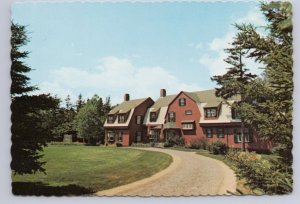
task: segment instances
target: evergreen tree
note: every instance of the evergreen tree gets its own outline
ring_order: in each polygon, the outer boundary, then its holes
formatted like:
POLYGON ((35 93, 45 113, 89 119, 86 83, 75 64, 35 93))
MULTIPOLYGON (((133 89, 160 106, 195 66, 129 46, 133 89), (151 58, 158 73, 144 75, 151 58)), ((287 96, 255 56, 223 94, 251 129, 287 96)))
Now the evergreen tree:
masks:
POLYGON ((77 112, 84 106, 85 102, 82 98, 82 94, 79 94, 76 104, 76 112, 77 112))
POLYGON ((242 25, 238 26, 239 34, 239 41, 243 42, 243 47, 249 52, 247 56, 265 65, 264 74, 264 78, 255 82, 248 87, 247 96, 248 103, 243 108, 249 124, 256 129, 261 137, 271 141, 277 146, 279 154, 281 155, 282 161, 290 165, 292 164, 292 120, 293 100, 292 96, 293 92, 293 64, 292 55, 293 51, 292 44, 292 6, 290 2, 272 2, 267 4, 263 3, 261 9, 269 23, 266 28, 268 32, 267 36, 263 36, 258 33, 256 28, 252 25, 242 25))
MULTIPOLYGON (((245 92, 246 86, 254 80, 257 75, 249 73, 249 69, 245 65, 243 62, 243 58, 246 54, 246 52, 242 46, 242 43, 236 37, 231 45, 231 48, 225 49, 225 52, 228 53, 228 57, 225 60, 225 62, 232 66, 228 68, 228 72, 223 75, 213 76, 211 79, 214 81, 216 81, 219 88, 216 88, 216 96, 224 98, 226 100, 234 96, 241 95, 241 100, 237 103, 233 104, 232 106, 235 110, 240 112, 240 107, 245 101, 245 92)), ((242 147, 242 151, 245 151, 245 143, 244 132, 245 124, 243 115, 241 113, 241 133, 242 147)))
POLYGON ((24 26, 22 26, 12 23, 11 30, 12 31, 11 44, 12 48, 11 53, 12 66, 11 64, 11 76, 12 80, 11 89, 11 99, 12 97, 11 109, 12 113, 11 118, 12 123, 11 130, 12 135, 11 138, 12 142, 11 151, 12 159, 11 164, 11 168, 15 174, 30 174, 39 171, 46 172, 42 165, 46 163, 39 160, 42 156, 43 147, 47 146, 47 142, 52 136, 51 131, 52 125, 46 121, 49 111, 57 109, 59 104, 59 100, 48 95, 26 95, 26 94, 38 88, 29 85, 29 77, 25 75, 32 70, 31 68, 25 64, 23 60, 28 56, 29 52, 25 51, 20 51, 20 47, 24 46, 28 41, 27 34, 24 26))

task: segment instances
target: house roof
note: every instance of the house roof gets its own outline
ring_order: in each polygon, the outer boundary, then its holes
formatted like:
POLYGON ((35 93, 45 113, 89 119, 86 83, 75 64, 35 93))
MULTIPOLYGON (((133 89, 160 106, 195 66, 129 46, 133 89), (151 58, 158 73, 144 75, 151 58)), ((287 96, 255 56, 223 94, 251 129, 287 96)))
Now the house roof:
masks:
POLYGON ((208 102, 204 107, 204 108, 208 108, 217 107, 222 103, 218 101, 214 101, 212 102, 208 102))
POLYGON ((118 105, 109 112, 109 114, 124 113, 126 113, 131 110, 131 109, 136 107, 142 103, 147 99, 149 98, 143 98, 141 99, 137 99, 133 100, 125 101, 118 105))
POLYGON ((164 97, 161 97, 157 100, 155 102, 152 106, 152 108, 151 106, 153 112, 154 112, 161 108, 162 107, 170 105, 168 104, 178 95, 168 95, 164 97))
MULTIPOLYGON (((225 100, 220 97, 217 97, 215 94, 215 89, 210 89, 212 90, 208 90, 193 92, 184 92, 184 93, 196 102, 199 103, 206 103, 211 107, 215 107, 215 105, 220 103, 221 102, 225 100)), ((238 101, 240 100, 240 96, 234 96, 229 99, 229 100, 233 100, 238 101)))

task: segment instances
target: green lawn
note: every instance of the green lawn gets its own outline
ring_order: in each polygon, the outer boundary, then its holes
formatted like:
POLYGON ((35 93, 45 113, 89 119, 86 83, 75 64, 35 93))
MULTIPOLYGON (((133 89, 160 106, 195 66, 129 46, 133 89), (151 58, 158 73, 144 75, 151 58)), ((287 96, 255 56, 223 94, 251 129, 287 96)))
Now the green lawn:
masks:
POLYGON ((47 175, 42 173, 38 173, 31 175, 16 175, 12 176, 13 184, 13 191, 15 194, 54 195, 68 195, 89 194, 98 191, 107 189, 126 184, 148 177, 160 171, 169 166, 172 161, 172 157, 166 154, 162 153, 139 150, 125 148, 105 147, 98 147, 78 145, 51 145, 44 149, 44 154, 43 161, 47 162, 44 167, 47 171, 47 175))

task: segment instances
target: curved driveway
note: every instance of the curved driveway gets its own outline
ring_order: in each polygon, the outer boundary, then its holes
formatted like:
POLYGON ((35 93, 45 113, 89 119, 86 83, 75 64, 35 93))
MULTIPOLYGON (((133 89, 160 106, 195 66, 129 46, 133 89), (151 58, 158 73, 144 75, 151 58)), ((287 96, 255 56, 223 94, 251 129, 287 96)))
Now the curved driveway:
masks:
POLYGON ((187 152, 167 149, 151 148, 137 148, 149 151, 155 151, 167 153, 173 157, 173 161, 169 167, 162 171, 148 178, 130 184, 103 191, 97 192, 96 195, 101 196, 188 196, 211 195, 220 195, 229 194, 228 192, 236 192, 236 178, 234 172, 227 166, 223 162, 196 154, 193 152, 187 152))

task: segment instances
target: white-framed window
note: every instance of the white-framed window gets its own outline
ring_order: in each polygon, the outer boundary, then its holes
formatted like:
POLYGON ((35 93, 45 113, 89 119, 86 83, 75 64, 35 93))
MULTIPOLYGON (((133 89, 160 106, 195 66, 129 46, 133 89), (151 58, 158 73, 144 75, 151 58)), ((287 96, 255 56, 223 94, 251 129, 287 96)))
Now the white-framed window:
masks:
POLYGON ((160 130, 150 130, 149 133, 150 137, 149 138, 150 140, 155 142, 158 141, 160 132, 160 130))
MULTIPOLYGON (((234 142, 236 143, 240 143, 242 142, 241 129, 242 128, 234 128, 234 142)), ((249 128, 245 128, 244 131, 244 139, 246 143, 250 143, 251 142, 252 134, 249 128)))
POLYGON ((182 123, 182 129, 187 130, 193 130, 194 128, 194 124, 192 123, 182 123))
POLYGON ((232 108, 232 119, 241 119, 241 116, 240 111, 236 110, 238 109, 232 108))
POLYGON ((150 122, 155 122, 157 118, 157 116, 156 112, 150 112, 150 122))
POLYGON ((122 131, 118 131, 118 142, 122 142, 123 140, 123 132, 122 131))
POLYGON ((224 138, 224 134, 225 136, 224 132, 224 128, 217 128, 217 137, 220 138, 224 138))
POLYGON ((185 110, 185 115, 192 115, 192 110, 185 110))
POLYGON ((108 131, 108 141, 114 141, 115 140, 115 136, 113 131, 108 131))
POLYGON ((142 124, 142 117, 143 116, 140 115, 136 116, 136 124, 142 124))
POLYGON ((125 123, 126 121, 126 115, 125 114, 121 114, 119 115, 118 116, 118 123, 125 123))
POLYGON ((114 115, 109 115, 108 118, 107 122, 110 123, 114 123, 115 118, 114 115))
POLYGON ((184 98, 180 98, 179 101, 179 106, 185 106, 186 104, 186 99, 184 98))
POLYGON ((169 112, 168 115, 168 122, 175 122, 176 121, 175 116, 175 112, 169 112))
POLYGON ((142 138, 142 132, 138 131, 137 133, 136 131, 136 140, 137 142, 141 142, 142 138))
POLYGON ((205 132, 207 138, 212 138, 213 136, 213 129, 211 128, 207 128, 206 127, 205 132))
POLYGON ((209 118, 212 117, 217 117, 217 108, 205 108, 205 117, 209 118))

